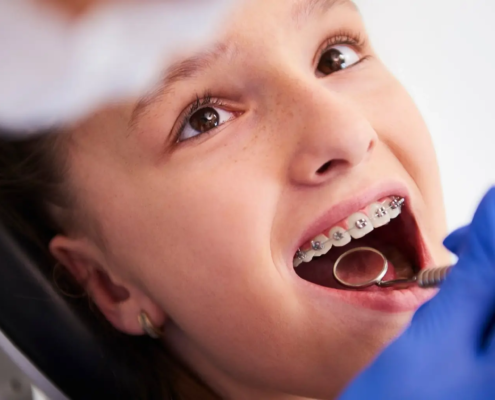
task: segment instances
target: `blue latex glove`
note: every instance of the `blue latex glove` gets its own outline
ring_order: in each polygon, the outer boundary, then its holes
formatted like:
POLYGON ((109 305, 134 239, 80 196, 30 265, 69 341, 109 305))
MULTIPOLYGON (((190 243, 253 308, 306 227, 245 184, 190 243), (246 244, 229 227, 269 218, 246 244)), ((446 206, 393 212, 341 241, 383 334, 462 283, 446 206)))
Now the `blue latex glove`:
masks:
POLYGON ((339 400, 490 400, 495 398, 495 187, 485 196, 470 225, 455 232, 446 239, 445 246, 459 257, 458 263, 442 286, 438 295, 419 309, 415 315, 409 328, 395 341, 348 387, 339 400))

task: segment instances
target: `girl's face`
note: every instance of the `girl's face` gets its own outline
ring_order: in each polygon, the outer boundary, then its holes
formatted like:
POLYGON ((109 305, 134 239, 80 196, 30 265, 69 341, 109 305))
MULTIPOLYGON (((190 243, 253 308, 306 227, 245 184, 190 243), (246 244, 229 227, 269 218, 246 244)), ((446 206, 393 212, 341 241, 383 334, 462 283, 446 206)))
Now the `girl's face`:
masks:
POLYGON ((166 343, 220 394, 228 398, 333 398, 370 359, 408 323, 413 312, 431 293, 400 290, 347 291, 331 287, 331 261, 315 263, 316 272, 299 272, 311 265, 292 266, 297 249, 332 227, 345 226, 347 217, 377 201, 397 194, 406 198, 407 204, 398 220, 373 232, 374 242, 393 238, 392 246, 413 242, 423 264, 447 262, 440 242, 445 234, 444 212, 435 156, 427 129, 408 94, 378 59, 369 44, 360 14, 350 1, 314 0, 249 0, 226 19, 218 43, 171 67, 161 87, 139 102, 105 109, 81 125, 70 139, 70 181, 79 203, 81 235, 53 240, 52 249, 56 254, 69 253, 64 262, 72 268, 105 270, 110 279, 89 289, 109 320, 128 333, 141 334, 136 315, 144 308, 157 324, 165 321, 166 343))

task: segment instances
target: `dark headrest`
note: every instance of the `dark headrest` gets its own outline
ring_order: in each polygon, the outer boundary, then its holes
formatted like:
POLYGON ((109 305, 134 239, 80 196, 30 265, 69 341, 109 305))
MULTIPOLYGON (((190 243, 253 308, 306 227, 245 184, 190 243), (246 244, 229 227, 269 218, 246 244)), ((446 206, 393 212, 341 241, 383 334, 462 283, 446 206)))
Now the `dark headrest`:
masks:
POLYGON ((41 253, 30 247, 0 224, 0 331, 57 387, 70 399, 140 399, 137 378, 131 367, 122 356, 126 352, 112 339, 107 338, 108 327, 99 321, 91 310, 86 299, 79 303, 69 301, 55 290, 50 277, 43 274, 40 264, 48 262, 41 253))

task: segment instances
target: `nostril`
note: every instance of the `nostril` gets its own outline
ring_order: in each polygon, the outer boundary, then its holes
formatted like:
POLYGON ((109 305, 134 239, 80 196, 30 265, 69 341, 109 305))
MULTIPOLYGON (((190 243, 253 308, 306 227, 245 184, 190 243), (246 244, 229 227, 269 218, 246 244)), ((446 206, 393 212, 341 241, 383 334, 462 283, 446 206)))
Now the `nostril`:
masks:
POLYGON ((317 171, 317 174, 321 174, 319 175, 326 173, 330 168, 332 164, 332 162, 330 161, 326 163, 317 171))
POLYGON ((374 140, 373 139, 370 143, 370 144, 367 151, 368 153, 370 152, 374 149, 375 145, 376 144, 374 140))

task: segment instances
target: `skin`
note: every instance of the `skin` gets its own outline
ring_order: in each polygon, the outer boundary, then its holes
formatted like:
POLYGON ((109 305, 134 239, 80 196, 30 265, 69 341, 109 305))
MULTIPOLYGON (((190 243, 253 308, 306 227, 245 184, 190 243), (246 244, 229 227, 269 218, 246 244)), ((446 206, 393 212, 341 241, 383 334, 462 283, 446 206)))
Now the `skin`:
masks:
POLYGON ((294 242, 319 214, 367 189, 390 181, 403 183, 410 192, 412 210, 436 263, 448 262, 441 243, 446 231, 443 203, 435 155, 428 130, 409 95, 379 60, 368 43, 362 48, 348 46, 367 60, 328 76, 314 72, 326 40, 346 30, 367 37, 363 23, 355 6, 346 2, 293 21, 293 7, 304 2, 293 0, 252 0, 238 7, 222 28, 223 55, 209 62, 209 69, 172 85, 129 126, 136 102, 109 107, 80 124, 68 138, 69 177, 67 186, 77 200, 71 215, 78 221, 51 242, 51 251, 85 287, 114 327, 133 336, 143 334, 136 317, 144 309, 157 326, 165 324, 165 343, 223 397, 238 399, 332 399, 410 320, 412 312, 394 313, 372 311, 317 293, 310 293, 294 272, 288 252, 294 242), (232 119, 210 134, 176 145, 171 133, 180 123, 179 116, 204 91, 221 100, 232 119), (328 161, 334 162, 325 174, 316 173, 328 161))

